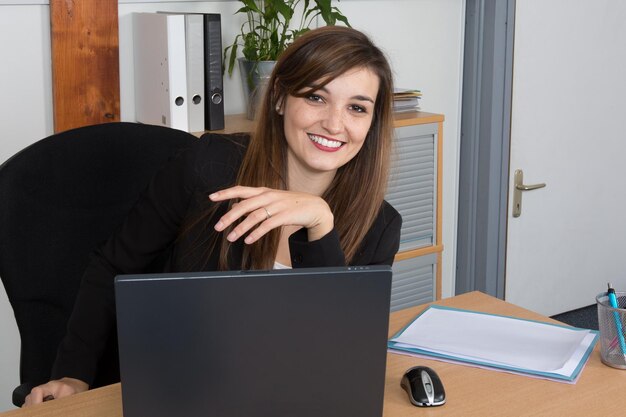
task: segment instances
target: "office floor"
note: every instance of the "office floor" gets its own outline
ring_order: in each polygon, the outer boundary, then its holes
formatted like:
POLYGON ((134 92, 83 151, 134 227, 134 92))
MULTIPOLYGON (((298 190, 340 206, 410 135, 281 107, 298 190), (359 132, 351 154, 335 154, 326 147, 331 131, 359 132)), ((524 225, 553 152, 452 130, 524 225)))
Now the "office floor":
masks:
POLYGON ((563 322, 572 326, 577 327, 595 330, 599 330, 598 324, 597 307, 595 304, 589 306, 563 313, 558 314, 550 317, 556 320, 563 322))

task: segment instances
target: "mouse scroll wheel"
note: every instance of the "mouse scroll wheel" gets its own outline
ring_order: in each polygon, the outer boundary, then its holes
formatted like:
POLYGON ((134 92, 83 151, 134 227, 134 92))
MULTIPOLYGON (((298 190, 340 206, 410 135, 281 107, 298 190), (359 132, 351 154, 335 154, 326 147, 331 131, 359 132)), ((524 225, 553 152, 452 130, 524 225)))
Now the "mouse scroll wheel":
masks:
POLYGON ((421 374, 422 384, 428 398, 428 403, 429 405, 433 403, 434 401, 434 392, 433 388, 432 381, 428 373, 422 370, 421 374))
POLYGON ((426 391, 429 395, 433 393, 432 386, 430 383, 426 383, 425 386, 426 391))

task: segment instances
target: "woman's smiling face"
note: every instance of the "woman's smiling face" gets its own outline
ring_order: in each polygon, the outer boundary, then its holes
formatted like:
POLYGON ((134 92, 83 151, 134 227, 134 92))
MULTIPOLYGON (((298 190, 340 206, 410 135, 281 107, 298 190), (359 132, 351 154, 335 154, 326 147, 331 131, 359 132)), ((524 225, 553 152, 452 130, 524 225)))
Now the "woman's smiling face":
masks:
POLYGON ((284 130, 288 146, 288 172, 291 176, 297 172, 307 175, 324 175, 332 180, 337 169, 349 162, 361 149, 371 125, 375 103, 379 87, 379 77, 368 68, 355 68, 332 80, 322 88, 303 97, 287 96, 283 102, 280 112, 284 117, 284 130))

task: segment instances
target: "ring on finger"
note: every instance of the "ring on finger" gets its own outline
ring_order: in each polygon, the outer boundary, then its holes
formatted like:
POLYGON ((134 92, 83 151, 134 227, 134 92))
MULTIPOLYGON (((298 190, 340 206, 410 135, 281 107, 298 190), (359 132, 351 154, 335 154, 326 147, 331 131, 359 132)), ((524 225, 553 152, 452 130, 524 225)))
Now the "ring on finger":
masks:
POLYGON ((271 214, 266 207, 263 207, 263 208, 265 211, 267 216, 266 220, 270 218, 271 218, 271 214))

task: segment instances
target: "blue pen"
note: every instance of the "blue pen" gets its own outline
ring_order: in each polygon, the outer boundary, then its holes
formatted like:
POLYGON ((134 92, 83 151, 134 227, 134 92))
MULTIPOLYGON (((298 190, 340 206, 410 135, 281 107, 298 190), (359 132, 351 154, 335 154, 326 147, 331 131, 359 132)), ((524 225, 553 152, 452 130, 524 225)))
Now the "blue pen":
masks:
MULTIPOLYGON (((621 348, 623 354, 626 360, 626 342, 624 338, 623 330, 621 320, 617 311, 613 311, 614 320, 616 325, 617 335, 621 348)), ((610 283, 608 283, 608 288, 607 293, 611 307, 614 308, 618 308, 618 305, 616 297, 615 292, 610 283)))

